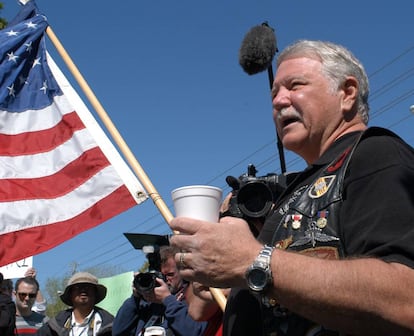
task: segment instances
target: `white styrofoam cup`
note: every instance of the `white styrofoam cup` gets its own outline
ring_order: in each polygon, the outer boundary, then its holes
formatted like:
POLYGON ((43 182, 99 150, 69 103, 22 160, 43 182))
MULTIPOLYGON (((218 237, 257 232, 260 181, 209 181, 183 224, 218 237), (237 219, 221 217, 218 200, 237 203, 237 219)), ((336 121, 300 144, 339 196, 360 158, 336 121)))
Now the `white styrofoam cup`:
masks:
POLYGON ((191 186, 186 186, 175 189, 171 192, 176 217, 188 217, 211 222, 218 222, 219 218, 219 214, 222 197, 222 190, 217 187, 205 185, 189 185, 191 186))

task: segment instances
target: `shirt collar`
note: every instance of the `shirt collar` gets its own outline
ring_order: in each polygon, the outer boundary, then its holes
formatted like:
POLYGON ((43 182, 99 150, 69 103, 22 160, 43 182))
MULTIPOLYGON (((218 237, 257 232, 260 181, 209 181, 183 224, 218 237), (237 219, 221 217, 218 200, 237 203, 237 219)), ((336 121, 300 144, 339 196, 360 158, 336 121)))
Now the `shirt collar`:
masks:
POLYGON ((307 170, 316 166, 322 166, 328 164, 338 157, 338 155, 344 151, 350 146, 354 143, 357 137, 362 131, 357 131, 355 132, 347 133, 339 138, 323 153, 321 157, 316 160, 312 165, 308 166, 307 170))
POLYGON ((88 324, 90 321, 94 313, 94 312, 93 308, 92 310, 86 317, 83 322, 79 323, 77 323, 75 319, 74 313, 72 310, 72 318, 73 324, 75 324, 79 326, 84 326, 88 325, 88 324))

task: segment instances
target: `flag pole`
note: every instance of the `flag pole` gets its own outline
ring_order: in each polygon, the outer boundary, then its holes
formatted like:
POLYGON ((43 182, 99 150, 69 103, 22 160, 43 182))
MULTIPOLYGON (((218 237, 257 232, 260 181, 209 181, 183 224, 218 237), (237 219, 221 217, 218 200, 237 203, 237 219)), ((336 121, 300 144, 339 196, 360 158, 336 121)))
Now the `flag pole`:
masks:
MULTIPOLYGON (((49 25, 46 29, 47 34, 74 77, 94 108, 104 124, 124 155, 126 159, 131 166, 135 173, 156 206, 168 224, 174 217, 145 172, 120 134, 105 110, 98 100, 88 84, 55 34, 49 25)), ((226 299, 222 291, 216 288, 210 288, 212 294, 222 310, 224 311, 226 303, 226 299)))

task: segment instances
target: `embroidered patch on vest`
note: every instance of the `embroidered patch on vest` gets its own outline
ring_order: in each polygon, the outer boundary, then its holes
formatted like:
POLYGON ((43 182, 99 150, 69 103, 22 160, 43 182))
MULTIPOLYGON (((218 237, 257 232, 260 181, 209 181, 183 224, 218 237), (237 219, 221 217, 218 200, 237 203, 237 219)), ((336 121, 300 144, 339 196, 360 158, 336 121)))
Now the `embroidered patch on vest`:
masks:
POLYGON ((303 250, 299 251, 299 253, 309 256, 313 257, 317 257, 323 259, 328 259, 332 260, 335 259, 335 260, 339 259, 339 255, 338 250, 336 247, 326 246, 322 246, 320 247, 310 248, 303 250))
POLYGON ((318 242, 322 243, 326 243, 336 241, 340 240, 339 239, 339 238, 325 234, 321 232, 322 230, 313 225, 309 228, 309 229, 305 231, 305 235, 296 240, 295 242, 290 245, 290 247, 297 247, 304 246, 309 244, 313 247, 315 247, 318 242))
POLYGON ((318 179, 313 185, 309 191, 308 195, 312 198, 318 198, 323 196, 329 189, 332 185, 335 179, 336 175, 332 175, 330 176, 326 176, 318 178, 318 179))
POLYGON ((330 165, 329 166, 326 171, 331 173, 334 172, 340 168, 343 164, 348 154, 351 150, 351 147, 350 147, 341 154, 341 156, 330 165))
POLYGON ((288 248, 289 246, 293 241, 293 236, 289 236, 289 237, 276 243, 275 246, 277 248, 282 249, 284 250, 288 248))

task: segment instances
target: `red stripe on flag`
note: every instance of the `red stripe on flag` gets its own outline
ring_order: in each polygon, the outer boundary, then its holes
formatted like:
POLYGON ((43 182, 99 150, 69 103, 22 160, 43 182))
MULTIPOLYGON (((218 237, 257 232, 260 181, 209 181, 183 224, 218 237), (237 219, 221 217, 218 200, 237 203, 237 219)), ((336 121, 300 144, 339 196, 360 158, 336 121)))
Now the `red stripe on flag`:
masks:
POLYGON ((35 227, 0 235, 0 266, 6 265, 24 258, 44 252, 72 238, 78 234, 94 227, 122 212, 127 210, 136 204, 129 191, 125 186, 122 186, 79 215, 68 220, 47 225, 35 227))
POLYGON ((31 132, 27 132, 11 135, 0 134, 0 156, 9 156, 28 155, 50 151, 70 139, 75 131, 86 128, 75 111, 68 114, 65 114, 60 122, 53 127, 49 129, 31 132))
POLYGON ((81 185, 104 168, 110 165, 109 161, 104 155, 99 147, 95 147, 85 152, 75 160, 53 175, 29 179, 0 179, 0 202, 39 199, 49 199, 58 197, 66 194, 81 185))

